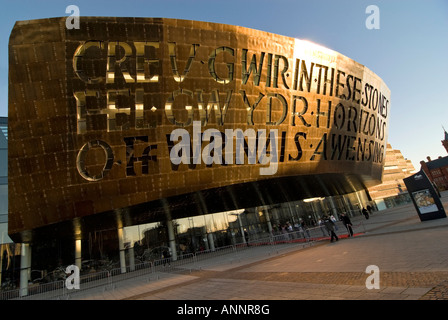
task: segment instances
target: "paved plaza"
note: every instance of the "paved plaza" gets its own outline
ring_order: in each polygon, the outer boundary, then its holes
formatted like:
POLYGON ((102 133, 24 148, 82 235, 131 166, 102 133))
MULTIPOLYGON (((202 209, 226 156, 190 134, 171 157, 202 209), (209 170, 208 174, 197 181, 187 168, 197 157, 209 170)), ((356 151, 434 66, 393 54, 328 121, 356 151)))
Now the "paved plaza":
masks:
MULTIPOLYGON (((360 216, 354 218, 355 232, 362 233, 352 238, 344 238, 332 243, 328 240, 321 241, 309 246, 297 245, 293 247, 271 246, 255 247, 197 262, 193 268, 184 267, 183 272, 161 272, 144 277, 135 278, 120 282, 108 289, 96 288, 71 294, 69 299, 96 300, 273 300, 424 300, 448 299, 448 222, 447 218, 421 222, 412 204, 373 213, 369 220, 360 216), (365 273, 368 266, 377 268, 374 273, 365 273), (377 288, 367 289, 366 280, 370 284, 378 284, 377 288), (376 282, 372 282, 373 275, 379 275, 376 282)), ((448 192, 441 196, 445 207, 448 208, 448 192)))

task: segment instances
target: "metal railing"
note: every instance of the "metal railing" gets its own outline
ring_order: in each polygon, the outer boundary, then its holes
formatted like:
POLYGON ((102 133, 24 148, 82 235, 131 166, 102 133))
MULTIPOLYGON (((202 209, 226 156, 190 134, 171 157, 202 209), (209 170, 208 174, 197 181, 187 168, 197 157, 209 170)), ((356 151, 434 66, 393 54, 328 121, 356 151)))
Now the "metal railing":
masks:
MULTIPOLYGON (((328 231, 322 226, 315 227, 288 232, 279 233, 251 240, 246 242, 185 254, 178 255, 175 261, 171 258, 161 259, 139 263, 132 266, 126 266, 125 271, 121 268, 117 268, 85 274, 80 276, 80 289, 68 289, 64 280, 60 280, 48 283, 31 284, 25 289, 16 289, 0 292, 0 300, 21 299, 35 299, 40 300, 63 299, 70 299, 71 295, 94 288, 101 288, 103 291, 108 290, 113 290, 119 282, 130 279, 145 276, 153 276, 160 273, 169 273, 190 271, 201 269, 200 262, 221 256, 241 253, 243 251, 261 247, 267 248, 264 253, 270 255, 286 250, 293 250, 299 248, 303 248, 315 244, 316 242, 329 239, 328 231)), ((336 222, 337 228, 336 233, 339 237, 348 235, 347 229, 341 222, 336 222)), ((355 232, 364 232, 365 230, 362 221, 354 224, 353 228, 355 232)))

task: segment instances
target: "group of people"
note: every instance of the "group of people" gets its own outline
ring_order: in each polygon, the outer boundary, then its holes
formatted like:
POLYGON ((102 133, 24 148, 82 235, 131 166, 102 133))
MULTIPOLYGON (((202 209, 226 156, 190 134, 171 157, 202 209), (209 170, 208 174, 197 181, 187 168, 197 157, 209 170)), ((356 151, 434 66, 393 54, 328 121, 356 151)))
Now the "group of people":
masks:
MULTIPOLYGON (((339 237, 337 236, 336 232, 338 228, 336 224, 337 220, 333 215, 324 215, 317 223, 321 228, 324 236, 330 236, 331 242, 338 241, 339 237)), ((308 229, 302 221, 302 224, 297 223, 293 226, 288 221, 286 224, 279 226, 273 225, 273 229, 274 233, 282 234, 286 234, 290 233, 294 231, 307 232, 309 238, 310 235, 308 229)), ((354 237, 353 225, 348 215, 341 213, 340 218, 348 233, 348 237, 354 237)))
MULTIPOLYGON (((323 217, 322 222, 324 226, 325 226, 329 233, 331 238, 330 240, 331 242, 336 241, 340 240, 339 239, 336 233, 337 228, 334 220, 330 217, 327 215, 323 217)), ((353 237, 353 225, 349 217, 344 213, 342 213, 341 216, 341 220, 346 228, 347 228, 348 234, 349 237, 353 237)))

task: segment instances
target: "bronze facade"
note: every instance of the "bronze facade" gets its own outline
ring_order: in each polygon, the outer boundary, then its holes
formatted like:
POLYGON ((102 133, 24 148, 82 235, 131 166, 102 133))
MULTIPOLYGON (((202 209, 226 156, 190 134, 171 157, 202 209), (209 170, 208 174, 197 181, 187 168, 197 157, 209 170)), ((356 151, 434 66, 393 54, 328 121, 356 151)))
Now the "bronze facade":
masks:
POLYGON ((381 183, 390 111, 390 91, 381 79, 366 67, 334 51, 305 41, 236 26, 184 20, 147 18, 109 18, 81 17, 80 29, 66 29, 65 17, 17 22, 11 34, 9 46, 9 232, 14 241, 31 241, 32 237, 51 232, 75 235, 78 239, 88 230, 114 228, 166 219, 166 215, 176 218, 316 197, 345 194, 381 183))

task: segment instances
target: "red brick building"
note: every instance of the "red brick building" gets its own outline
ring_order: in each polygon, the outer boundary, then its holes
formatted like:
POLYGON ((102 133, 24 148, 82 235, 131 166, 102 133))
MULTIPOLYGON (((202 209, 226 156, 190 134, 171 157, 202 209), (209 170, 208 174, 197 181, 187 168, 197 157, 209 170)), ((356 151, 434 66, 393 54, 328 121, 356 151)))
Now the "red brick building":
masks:
POLYGON ((445 148, 448 154, 448 132, 447 134, 446 130, 444 130, 444 140, 442 140, 442 143, 445 148))
MULTIPOLYGON (((440 191, 448 190, 448 156, 444 157, 440 157, 435 160, 431 160, 431 158, 427 157, 428 162, 422 161, 420 162, 422 169, 427 175, 430 180, 438 187, 440 191)), ((444 130, 444 140, 441 141, 448 153, 448 133, 444 130)))

